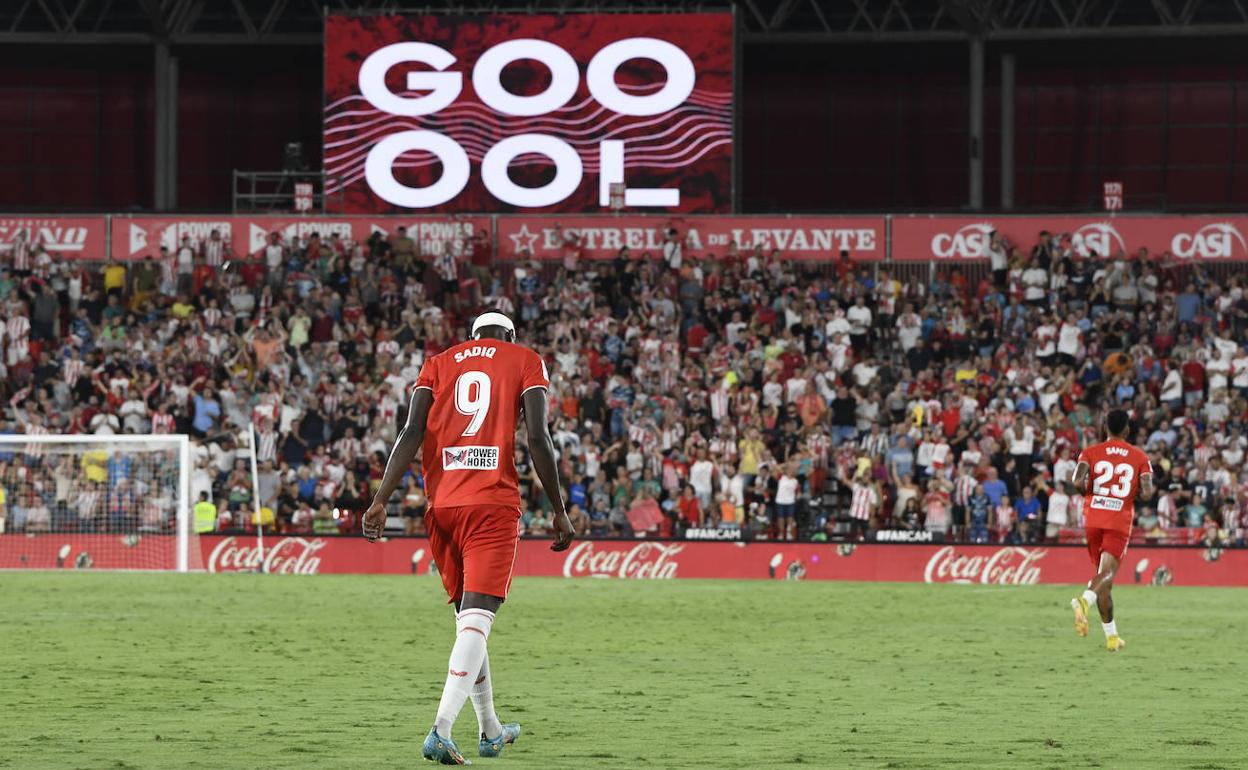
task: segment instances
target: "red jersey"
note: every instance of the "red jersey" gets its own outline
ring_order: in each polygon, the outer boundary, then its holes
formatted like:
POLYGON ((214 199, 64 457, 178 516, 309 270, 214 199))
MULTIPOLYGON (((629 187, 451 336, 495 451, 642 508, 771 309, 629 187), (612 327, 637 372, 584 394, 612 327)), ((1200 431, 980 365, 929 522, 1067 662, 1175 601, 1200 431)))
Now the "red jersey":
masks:
POLYGON ((1154 473, 1147 453, 1124 441, 1112 439, 1105 442, 1087 447, 1079 455, 1078 462, 1087 463, 1089 470, 1089 491, 1085 499, 1085 527, 1115 530, 1127 533, 1131 531, 1134 514, 1134 503, 1142 475, 1154 473))
POLYGON ((433 400, 427 420, 422 457, 428 500, 432 508, 492 505, 519 507, 520 499, 514 456, 515 434, 525 391, 550 387, 545 363, 539 355, 528 348, 499 340, 485 339, 462 342, 425 361, 414 387, 430 389, 433 400))

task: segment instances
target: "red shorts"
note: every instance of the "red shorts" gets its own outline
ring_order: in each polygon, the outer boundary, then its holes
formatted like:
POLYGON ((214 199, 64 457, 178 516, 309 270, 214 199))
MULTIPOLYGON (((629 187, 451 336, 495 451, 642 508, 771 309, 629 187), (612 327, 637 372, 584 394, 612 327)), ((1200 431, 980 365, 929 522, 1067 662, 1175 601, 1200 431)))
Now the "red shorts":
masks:
POLYGON ((1102 553, 1109 554, 1121 563, 1127 551, 1130 533, 1112 529, 1089 527, 1085 529, 1088 551, 1094 566, 1099 567, 1102 553))
POLYGON ((431 552, 451 602, 459 600, 465 592, 474 592, 505 599, 509 590, 521 529, 519 508, 494 505, 430 508, 425 517, 431 552))

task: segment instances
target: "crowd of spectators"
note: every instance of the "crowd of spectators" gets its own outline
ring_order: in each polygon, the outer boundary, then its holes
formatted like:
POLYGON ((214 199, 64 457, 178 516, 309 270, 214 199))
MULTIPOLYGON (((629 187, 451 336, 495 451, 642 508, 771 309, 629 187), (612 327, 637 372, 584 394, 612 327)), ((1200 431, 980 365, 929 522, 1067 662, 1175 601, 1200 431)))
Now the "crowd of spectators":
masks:
MULTIPOLYGON (((909 530, 982 543, 1054 540, 1081 523, 1081 499, 1066 482, 1081 446, 1099 439, 1100 417, 1112 405, 1133 413, 1132 440, 1152 455, 1159 494, 1138 506, 1137 531, 1148 538, 1188 529, 1207 540, 1243 544, 1248 526, 1248 356, 1245 276, 1149 254, 1080 257, 1066 234, 1041 233, 1034 244, 1010 244, 993 235, 990 264, 915 269, 855 262, 845 253, 820 264, 747 249, 692 255, 672 228, 660 253, 620 253, 612 260, 584 260, 570 234, 561 261, 539 265, 526 254, 491 255, 483 237, 447 243, 428 256, 405 234, 353 244, 334 238, 273 239, 256 254, 235 255, 217 235, 130 263, 0 262, 3 433, 190 433, 194 438, 192 497, 213 503, 217 529, 250 528, 257 488, 266 523, 286 532, 348 532, 376 486, 423 360, 463 339, 474 314, 488 307, 514 315, 522 342, 544 354, 550 371, 552 428, 572 516, 579 532, 603 537, 729 529, 757 538, 864 537, 881 530, 909 530), (254 422, 259 472, 253 486, 246 430, 254 422)), ((0 518, 12 528, 58 526, 96 529, 125 526, 109 518, 116 484, 96 478, 103 499, 84 509, 56 475, 87 473, 81 460, 41 460, 33 448, 0 453, 0 518)), ((520 439, 517 452, 528 533, 546 533, 550 511, 520 439)), ((420 534, 425 500, 417 467, 393 502, 396 524, 420 534)), ((135 502, 130 519, 156 506, 135 502)))

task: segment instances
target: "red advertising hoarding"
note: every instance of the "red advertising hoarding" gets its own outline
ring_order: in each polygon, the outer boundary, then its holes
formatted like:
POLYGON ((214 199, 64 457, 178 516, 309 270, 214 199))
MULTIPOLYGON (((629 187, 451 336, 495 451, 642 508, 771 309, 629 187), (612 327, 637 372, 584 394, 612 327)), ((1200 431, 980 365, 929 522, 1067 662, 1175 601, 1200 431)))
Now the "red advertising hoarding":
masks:
POLYGON ((723 256, 734 243, 741 255, 750 254, 757 245, 766 254, 776 249, 783 258, 815 261, 836 259, 842 250, 848 251, 853 259, 863 261, 882 261, 885 257, 885 217, 796 216, 790 217, 700 216, 590 216, 546 217, 529 216, 525 217, 499 217, 497 221, 498 254, 502 258, 560 259, 566 248, 576 248, 585 259, 614 259, 622 247, 628 247, 631 258, 638 258, 649 252, 653 258, 662 258, 665 230, 675 228, 684 254, 701 258, 710 254, 723 256))
POLYGON ((891 221, 891 256, 894 261, 951 261, 988 259, 987 249, 991 232, 998 231, 1011 243, 1028 252, 1037 241, 1039 232, 1044 231, 1069 240, 1074 251, 1081 256, 1134 256, 1145 247, 1153 258, 1167 252, 1179 259, 1214 260, 1248 260, 1248 217, 1182 216, 1112 216, 1095 214, 1078 216, 894 216, 891 221))
POLYGON ((625 184, 625 208, 693 212, 727 212, 731 205, 733 38, 732 14, 569 14, 327 16, 325 27, 325 112, 323 141, 327 196, 341 195, 344 212, 425 212, 603 211, 608 208, 611 183, 625 184))
POLYGON ((835 260, 843 249, 856 261, 953 261, 986 260, 990 232, 997 230, 1018 247, 1028 250, 1042 230, 1068 241, 1077 255, 1135 255, 1144 247, 1154 259, 1167 252, 1179 260, 1248 261, 1248 217, 1180 216, 900 216, 833 216, 565 215, 500 216, 478 215, 287 215, 283 216, 159 215, 70 217, 0 214, 0 255, 10 250, 19 232, 42 243, 56 259, 81 260, 112 258, 122 261, 157 255, 162 245, 174 251, 184 235, 197 245, 215 229, 230 241, 236 256, 255 255, 274 231, 288 239, 317 233, 326 238, 335 233, 347 240, 364 241, 376 230, 390 237, 403 225, 426 257, 440 255, 453 244, 492 231, 497 221, 496 246, 501 259, 559 260, 573 239, 582 259, 612 259, 625 246, 633 258, 662 256, 664 233, 669 226, 677 230, 684 254, 696 257, 723 256, 734 242, 742 255, 758 247, 768 254, 775 248, 784 259, 819 261, 835 260))
POLYGON ((76 216, 0 214, 0 252, 11 252, 15 240, 22 238, 32 245, 40 243, 52 257, 73 260, 103 260, 107 255, 107 238, 108 218, 104 216, 76 216))
MULTIPOLYGON (((1084 546, 929 545, 675 541, 578 541, 565 553, 551 553, 548 540, 522 540, 515 567, 515 575, 647 579, 693 578, 842 580, 1012 585, 1085 583, 1092 568, 1084 546)), ((429 543, 421 538, 395 538, 371 544, 359 537, 267 536, 262 552, 254 536, 199 536, 199 554, 192 555, 191 564, 211 572, 264 571, 279 574, 430 574, 429 543)), ((0 534, 0 568, 74 568, 84 560, 96 569, 123 568, 171 569, 175 565, 172 536, 149 536, 127 539, 114 535, 47 534, 34 537, 0 534)), ((1123 563, 1117 582, 1206 586, 1248 586, 1248 550, 1132 546, 1123 563)))
POLYGON ((415 240, 420 253, 429 256, 441 255, 455 240, 466 241, 481 232, 491 233, 491 219, 486 216, 403 217, 399 216, 355 217, 323 215, 281 217, 259 216, 150 216, 114 217, 112 224, 112 255, 114 259, 127 260, 157 255, 162 245, 174 252, 185 235, 196 247, 216 229, 229 244, 237 257, 253 255, 265 246, 270 233, 277 232, 287 240, 296 235, 302 239, 317 232, 324 240, 335 234, 346 241, 363 242, 376 230, 388 237, 396 235, 399 227, 406 227, 408 236, 415 240))
POLYGON ((176 568, 175 537, 167 535, 156 535, 137 537, 121 535, 62 533, 31 534, 0 534, 0 569, 126 569, 171 570, 176 568))

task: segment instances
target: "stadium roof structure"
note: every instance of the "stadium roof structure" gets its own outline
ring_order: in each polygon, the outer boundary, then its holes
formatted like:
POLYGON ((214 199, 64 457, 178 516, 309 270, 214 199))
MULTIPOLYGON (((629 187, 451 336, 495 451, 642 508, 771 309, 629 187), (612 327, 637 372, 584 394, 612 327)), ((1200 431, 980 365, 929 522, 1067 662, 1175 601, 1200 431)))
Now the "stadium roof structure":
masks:
MULTIPOLYGON (((963 41, 973 38, 1020 41, 1051 39, 1240 35, 1248 33, 1248 0, 741 0, 736 5, 743 42, 916 42, 963 41)), ((728 2, 633 0, 533 0, 496 3, 429 2, 423 5, 379 0, 22 0, 0 3, 0 43, 226 45, 320 45, 323 14, 411 12, 438 13, 517 12, 548 13, 609 12, 684 12, 725 10, 728 2)))
POLYGON ((831 41, 932 42, 941 40, 964 41, 970 36, 992 40, 1023 40, 1248 34, 1248 4, 1243 0, 889 0, 880 3, 869 0, 742 0, 746 38, 793 42, 804 39, 814 42, 831 41))

